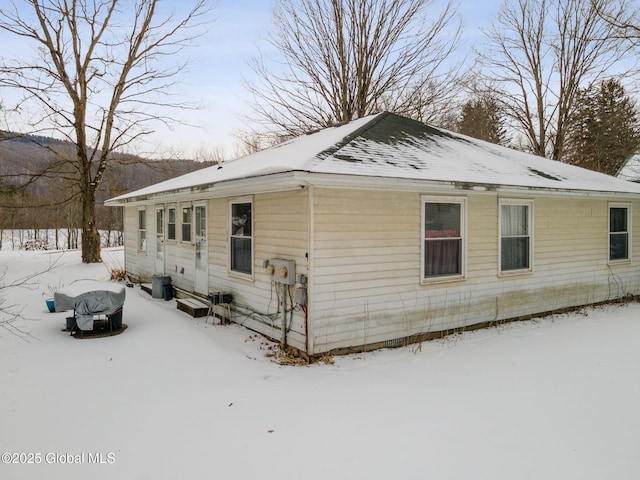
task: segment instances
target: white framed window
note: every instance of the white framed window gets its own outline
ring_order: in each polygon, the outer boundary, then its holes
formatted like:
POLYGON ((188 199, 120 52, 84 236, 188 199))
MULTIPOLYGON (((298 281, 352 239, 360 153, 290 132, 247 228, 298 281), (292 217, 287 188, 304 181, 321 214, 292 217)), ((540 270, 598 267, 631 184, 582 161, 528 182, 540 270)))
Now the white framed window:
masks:
POLYGON ((421 278, 422 282, 445 281, 465 278, 466 264, 466 197, 436 197, 422 196, 422 213, 421 278))
POLYGON ((138 209, 138 250, 142 252, 146 252, 147 248, 146 235, 146 209, 138 209))
POLYGON ((499 274, 512 274, 529 273, 533 271, 533 200, 511 199, 499 199, 499 274))
POLYGON ((609 208, 609 263, 626 262, 631 260, 631 205, 623 203, 610 203, 609 208))
POLYGON ((167 241, 176 241, 176 207, 169 207, 167 214, 167 241))
POLYGON ((191 242, 192 238, 192 210, 191 206, 181 208, 182 210, 181 236, 181 242, 191 242))
POLYGON ((230 203, 229 226, 229 269, 233 272, 249 275, 253 275, 253 204, 252 199, 244 199, 240 200, 235 200, 230 203))

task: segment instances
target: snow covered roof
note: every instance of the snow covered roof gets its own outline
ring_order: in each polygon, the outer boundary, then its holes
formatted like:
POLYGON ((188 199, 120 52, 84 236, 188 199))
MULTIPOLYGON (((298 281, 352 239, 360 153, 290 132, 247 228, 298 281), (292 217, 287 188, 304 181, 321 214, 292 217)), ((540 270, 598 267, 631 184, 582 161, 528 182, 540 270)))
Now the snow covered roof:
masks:
POLYGON ((628 158, 624 164, 617 173, 616 176, 624 180, 635 182, 640 182, 640 151, 628 158))
POLYGON ((226 182, 292 172, 306 172, 312 174, 348 175, 353 177, 388 178, 460 183, 475 185, 507 186, 528 188, 640 194, 640 186, 617 178, 563 163, 547 159, 432 127, 420 122, 389 113, 383 112, 309 134, 256 153, 165 181, 109 200, 110 204, 118 204, 139 198, 188 189, 212 187, 226 182))

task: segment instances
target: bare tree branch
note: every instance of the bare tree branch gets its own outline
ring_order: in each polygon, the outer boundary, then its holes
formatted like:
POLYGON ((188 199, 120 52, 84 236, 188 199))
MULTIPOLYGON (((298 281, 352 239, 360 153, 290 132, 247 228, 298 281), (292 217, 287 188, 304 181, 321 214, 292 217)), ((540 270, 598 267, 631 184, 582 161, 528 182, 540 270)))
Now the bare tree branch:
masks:
POLYGON ((461 24, 456 22, 456 10, 450 1, 441 12, 434 14, 434 0, 278 0, 273 13, 274 22, 270 42, 279 54, 278 58, 255 58, 252 65, 259 82, 247 83, 247 87, 253 98, 254 121, 279 135, 296 135, 306 131, 343 122, 385 109, 418 117, 429 117, 428 108, 435 112, 443 105, 435 100, 446 97, 440 93, 452 89, 451 81, 445 85, 442 80, 453 71, 444 68, 444 62, 458 46, 461 24))
POLYGON ((37 287, 38 283, 33 281, 38 277, 45 273, 52 271, 60 260, 63 255, 58 255, 50 264, 46 270, 32 273, 14 280, 9 283, 5 283, 6 276, 8 267, 6 266, 0 270, 0 328, 26 341, 30 339, 39 340, 26 330, 16 325, 16 320, 27 320, 23 315, 24 307, 19 308, 17 304, 7 304, 5 295, 15 289, 26 289, 33 290, 37 287))
POLYGON ((627 72, 624 63, 627 51, 615 33, 611 24, 603 20, 598 11, 609 11, 610 0, 516 0, 504 2, 495 21, 486 33, 487 43, 478 55, 487 79, 499 86, 492 96, 501 99, 505 113, 512 119, 515 126, 526 138, 531 152, 558 160, 563 158, 569 117, 573 114, 578 89, 616 71, 623 77, 627 72))

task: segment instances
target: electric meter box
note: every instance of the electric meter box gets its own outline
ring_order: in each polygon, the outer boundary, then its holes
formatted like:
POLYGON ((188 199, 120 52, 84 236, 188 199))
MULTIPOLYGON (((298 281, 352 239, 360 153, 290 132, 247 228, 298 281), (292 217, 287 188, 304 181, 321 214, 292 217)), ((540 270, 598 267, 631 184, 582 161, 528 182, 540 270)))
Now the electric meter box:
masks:
POLYGON ((273 277, 273 281, 288 285, 294 285, 296 282, 295 261, 293 260, 279 259, 270 259, 268 263, 274 267, 273 277))

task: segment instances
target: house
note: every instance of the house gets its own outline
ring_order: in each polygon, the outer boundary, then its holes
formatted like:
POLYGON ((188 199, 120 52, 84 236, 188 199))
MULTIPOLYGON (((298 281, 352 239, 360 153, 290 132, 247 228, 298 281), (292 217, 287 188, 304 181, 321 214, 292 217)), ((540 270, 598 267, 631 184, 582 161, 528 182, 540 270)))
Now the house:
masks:
POLYGON ((624 180, 635 182, 640 182, 640 152, 637 152, 629 157, 620 168, 615 176, 624 180))
POLYGON ((217 291, 233 294, 232 320, 312 355, 373 347, 401 345, 433 334, 640 294, 640 185, 602 174, 459 135, 385 112, 319 131, 254 154, 182 176, 109 200, 106 204, 124 206, 126 270, 148 280, 154 274, 168 275, 179 291, 205 295, 217 291))

